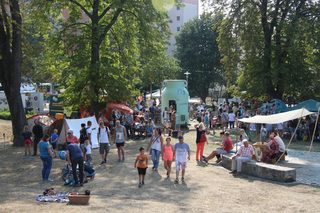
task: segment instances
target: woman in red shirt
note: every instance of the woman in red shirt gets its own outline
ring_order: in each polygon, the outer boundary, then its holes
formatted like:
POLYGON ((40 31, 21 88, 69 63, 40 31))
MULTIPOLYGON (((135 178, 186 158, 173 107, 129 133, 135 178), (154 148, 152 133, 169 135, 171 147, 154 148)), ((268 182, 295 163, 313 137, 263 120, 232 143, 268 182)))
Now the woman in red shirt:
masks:
POLYGON ((67 133, 66 141, 67 145, 76 143, 80 143, 79 142, 77 137, 73 135, 73 130, 69 129, 67 133))

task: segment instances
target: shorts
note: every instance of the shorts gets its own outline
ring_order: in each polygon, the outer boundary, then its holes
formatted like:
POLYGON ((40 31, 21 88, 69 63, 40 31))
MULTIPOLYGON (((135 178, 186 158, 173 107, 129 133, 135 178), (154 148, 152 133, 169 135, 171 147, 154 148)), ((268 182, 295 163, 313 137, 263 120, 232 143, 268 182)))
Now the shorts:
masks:
POLYGON ((99 150, 100 154, 108 153, 110 149, 109 143, 100 143, 99 146, 99 150))
POLYGON ((229 153, 225 150, 221 148, 217 148, 216 151, 216 153, 222 155, 220 154, 225 154, 229 153))
POLYGON ((176 161, 176 171, 178 171, 182 170, 186 168, 187 162, 184 162, 176 161))
POLYGON ((24 142, 25 145, 31 145, 32 144, 32 140, 30 139, 25 139, 24 142))
POLYGON ((146 173, 147 168, 137 168, 139 176, 140 175, 145 175, 146 173))
POLYGON ((118 148, 122 146, 123 147, 125 143, 126 142, 121 142, 123 143, 116 143, 116 147, 118 148))

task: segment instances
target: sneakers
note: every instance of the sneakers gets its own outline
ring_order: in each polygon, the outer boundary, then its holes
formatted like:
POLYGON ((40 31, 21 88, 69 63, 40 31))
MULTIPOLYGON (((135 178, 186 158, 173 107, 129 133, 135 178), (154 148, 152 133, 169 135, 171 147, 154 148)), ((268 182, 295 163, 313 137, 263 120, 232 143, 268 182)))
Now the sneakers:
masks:
POLYGON ((145 184, 143 180, 141 183, 143 186, 145 184))
POLYGON ((142 187, 142 183, 139 183, 138 187, 141 188, 142 187))
POLYGON ((106 160, 102 160, 104 161, 101 161, 100 165, 107 163, 106 162, 106 160))
POLYGON ((202 160, 203 162, 208 163, 208 161, 205 156, 202 156, 202 160))
POLYGON ((183 178, 182 176, 181 181, 184 185, 185 183, 184 176, 183 178))
POLYGON ((178 178, 176 178, 174 182, 176 184, 180 183, 179 182, 178 178))
POLYGON ((237 172, 238 171, 234 170, 229 173, 231 174, 236 174, 237 172))

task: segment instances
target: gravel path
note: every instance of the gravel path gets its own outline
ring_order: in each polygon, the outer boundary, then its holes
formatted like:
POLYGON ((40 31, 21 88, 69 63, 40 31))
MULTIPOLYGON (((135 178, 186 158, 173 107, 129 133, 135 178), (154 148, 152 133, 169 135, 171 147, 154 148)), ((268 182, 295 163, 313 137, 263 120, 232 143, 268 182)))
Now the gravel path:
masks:
POLYGON ((289 148, 288 152, 288 156, 286 156, 286 162, 281 164, 282 165, 294 168, 296 168, 297 174, 297 182, 300 183, 311 185, 315 185, 320 186, 320 153, 318 152, 309 152, 305 151, 291 150, 289 148))

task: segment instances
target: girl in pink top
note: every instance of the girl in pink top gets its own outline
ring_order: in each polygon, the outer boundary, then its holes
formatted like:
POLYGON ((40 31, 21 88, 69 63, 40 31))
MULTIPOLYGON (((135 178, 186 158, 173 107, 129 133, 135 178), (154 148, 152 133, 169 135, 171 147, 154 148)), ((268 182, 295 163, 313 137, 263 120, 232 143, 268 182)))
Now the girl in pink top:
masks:
POLYGON ((171 142, 171 138, 169 137, 167 138, 166 139, 166 143, 167 144, 163 145, 162 151, 163 149, 162 155, 162 159, 164 162, 164 167, 167 171, 167 178, 171 177, 170 176, 171 169, 171 165, 173 160, 173 147, 170 142, 171 142))

